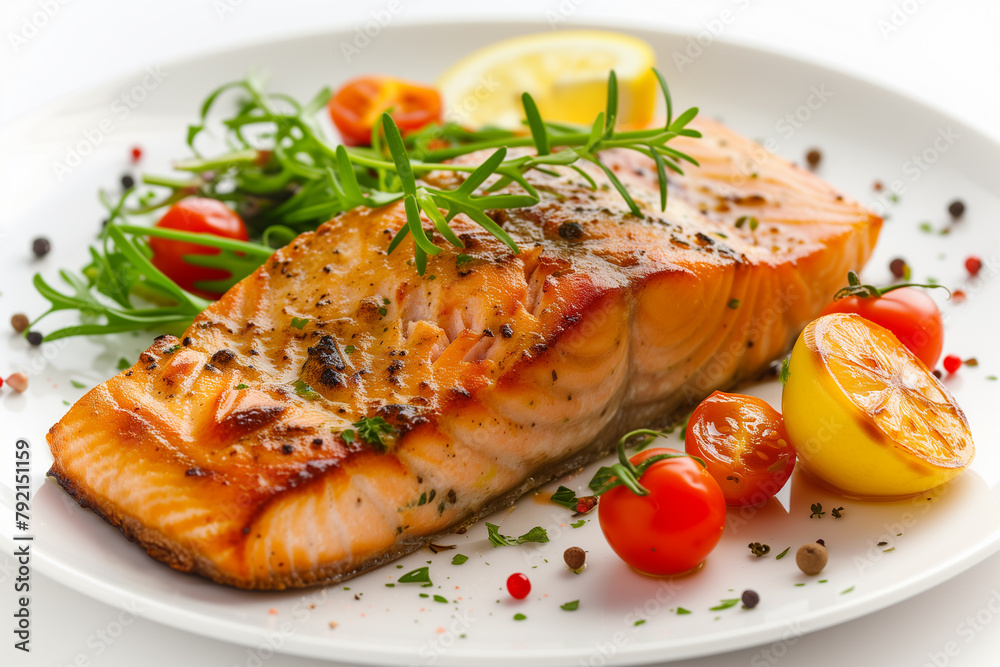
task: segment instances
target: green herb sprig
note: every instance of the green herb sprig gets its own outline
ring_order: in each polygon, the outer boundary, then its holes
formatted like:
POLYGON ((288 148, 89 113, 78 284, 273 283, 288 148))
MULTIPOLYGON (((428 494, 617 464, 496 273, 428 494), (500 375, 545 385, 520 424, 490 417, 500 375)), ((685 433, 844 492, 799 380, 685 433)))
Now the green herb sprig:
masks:
POLYGON ((279 247, 340 213, 360 206, 377 207, 402 200, 407 222, 389 244, 394 251, 408 235, 414 239, 414 266, 424 276, 428 257, 442 251, 424 228, 424 217, 445 241, 460 249, 464 245, 449 225, 461 213, 498 238, 515 253, 520 251, 511 237, 487 215, 487 211, 532 206, 541 198, 524 174, 534 169, 551 173, 551 167, 564 166, 574 170, 596 189, 595 180, 576 163, 588 162, 604 173, 636 217, 644 214, 614 172, 600 160, 600 152, 613 148, 634 150, 651 158, 656 164, 661 209, 667 202, 667 170, 682 173, 681 162, 698 165, 694 158, 666 144, 678 137, 701 137, 698 131, 687 127, 699 111, 692 107, 674 118, 670 91, 662 74, 654 70, 666 102, 667 118, 663 128, 621 131, 614 128, 619 100, 616 73, 609 73, 606 107, 588 128, 543 121, 534 100, 526 93, 522 97, 528 134, 493 129, 469 130, 452 123, 432 125, 404 139, 390 115, 384 114, 372 135, 372 146, 345 148, 328 140, 316 119, 331 95, 325 87, 304 105, 285 94, 266 92, 261 78, 254 76, 218 87, 202 104, 197 122, 187 129, 187 144, 194 155, 173 165, 182 176, 143 175, 142 182, 162 194, 128 192, 116 205, 108 205, 109 219, 81 274, 59 272, 71 291, 62 293, 36 274, 34 286, 52 305, 37 321, 57 311, 78 311, 84 323, 55 330, 44 339, 185 326, 211 302, 184 290, 150 263, 151 252, 143 237, 157 236, 219 249, 218 255, 186 255, 188 263, 227 271, 229 278, 195 284, 206 293, 222 293, 258 267, 279 247), (249 242, 133 224, 130 216, 154 214, 192 194, 228 202, 245 220, 252 237, 249 242), (198 149, 199 139, 209 133, 210 116, 222 98, 231 91, 241 95, 235 113, 220 121, 228 152, 207 157, 198 149), (453 190, 432 187, 418 179, 432 171, 464 172, 464 181, 453 190), (478 164, 447 164, 443 161, 491 148, 493 152, 478 164), (530 148, 535 154, 508 159, 508 148, 530 148), (515 191, 499 193, 510 185, 515 191))

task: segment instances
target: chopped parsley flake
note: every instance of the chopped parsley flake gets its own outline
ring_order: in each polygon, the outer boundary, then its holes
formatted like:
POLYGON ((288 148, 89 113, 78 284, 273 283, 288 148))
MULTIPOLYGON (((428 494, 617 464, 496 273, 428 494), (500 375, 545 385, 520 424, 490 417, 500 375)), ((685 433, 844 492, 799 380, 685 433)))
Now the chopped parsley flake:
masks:
POLYGON ((638 626, 642 625, 646 623, 646 619, 639 619, 634 622, 634 626, 638 626))
POLYGON ((242 383, 238 384, 235 388, 237 390, 241 390, 248 389, 249 385, 242 383))
POLYGON ((731 599, 724 599, 720 601, 720 604, 710 608, 709 610, 714 611, 722 610, 730 608, 734 606, 740 602, 740 599, 736 598, 731 599))
POLYGON ((790 360, 787 358, 783 360, 779 376, 783 388, 786 384, 790 376, 790 360))
POLYGON ((522 613, 516 613, 513 617, 514 621, 519 621, 526 620, 527 616, 522 613))
POLYGON ((386 444, 382 436, 393 433, 395 428, 390 424, 380 417, 367 418, 367 417, 351 424, 357 429, 357 434, 361 441, 380 447, 384 449, 386 444))
POLYGON ((299 379, 292 384, 296 394, 308 400, 314 400, 321 397, 319 393, 312 389, 312 387, 301 379, 299 379))
POLYGON ((733 298, 728 303, 728 307, 731 309, 735 309, 739 308, 740 304, 740 300, 733 298))
POLYGON ((118 370, 127 370, 131 365, 129 361, 123 357, 118 360, 117 367, 118 370))
POLYGON ((786 547, 786 549, 776 556, 776 560, 782 559, 789 551, 791 547, 786 547))
POLYGON ((73 387, 80 389, 84 388, 87 386, 85 384, 71 379, 70 382, 73 387))
POLYGON ((344 352, 349 355, 353 354, 355 351, 355 347, 352 345, 348 345, 344 347, 344 352))
POLYGON ((570 524, 572 528, 579 528, 583 526, 587 521, 585 519, 581 519, 579 520, 570 524))
POLYGON ((811 506, 811 513, 809 518, 823 518, 821 517, 827 513, 824 511, 821 503, 813 503, 811 506))
POLYGON ((855 588, 856 587, 852 586, 840 592, 841 595, 847 594, 853 591, 854 591, 855 588))
POLYGON ((399 583, 411 583, 432 584, 429 574, 429 568, 425 566, 403 574, 398 580, 399 583))
POLYGON ((474 257, 466 254, 459 254, 456 258, 456 265, 459 266, 470 262, 474 260, 474 257))
POLYGON ((573 600, 575 601, 568 602, 564 604, 560 605, 560 609, 567 611, 576 611, 579 607, 579 600, 573 600))
POLYGON ((456 554, 451 561, 453 565, 460 565, 468 561, 469 557, 462 554, 456 554))
POLYGON ((682 607, 678 607, 676 611, 677 615, 684 615, 693 613, 691 611, 687 609, 682 607))
POLYGON ((549 540, 546 530, 540 526, 536 526, 526 533, 518 537, 505 536, 499 533, 499 526, 486 522, 490 544, 495 547, 518 545, 523 543, 530 542, 547 543, 549 540))
POLYGON ((578 499, 573 491, 567 487, 561 485, 554 494, 549 498, 554 502, 575 511, 577 506, 578 499))
POLYGON ((291 326, 297 329, 301 330, 311 321, 307 318, 301 318, 293 317, 291 321, 291 326))
POLYGON ((435 602, 442 603, 448 603, 448 600, 444 597, 440 595, 434 595, 433 598, 435 602))

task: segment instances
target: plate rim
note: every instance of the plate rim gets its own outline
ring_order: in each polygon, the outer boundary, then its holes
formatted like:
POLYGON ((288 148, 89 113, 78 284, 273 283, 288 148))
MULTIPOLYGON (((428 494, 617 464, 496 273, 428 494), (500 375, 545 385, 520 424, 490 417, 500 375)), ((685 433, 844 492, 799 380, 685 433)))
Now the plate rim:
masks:
MULTIPOLYGON (((68 568, 44 551, 34 555, 40 573, 95 600, 120 608, 122 599, 140 599, 147 607, 139 616, 183 631, 231 643, 239 636, 248 645, 261 636, 258 630, 230 620, 181 610, 162 600, 132 593, 112 581, 96 579, 82 570, 68 568), (211 632, 225 627, 229 635, 220 638, 211 632)), ((1000 526, 979 539, 974 548, 937 564, 923 574, 916 586, 909 580, 880 590, 873 601, 861 594, 843 606, 806 613, 798 619, 807 634, 865 616, 930 590, 1000 551, 1000 526)), ((728 48, 751 53, 754 57, 775 58, 825 74, 838 76, 882 94, 927 113, 947 119, 988 150, 1000 153, 1000 139, 933 103, 917 99, 890 82, 880 81, 859 72, 842 70, 814 58, 737 39, 718 38, 715 43, 728 48)), ((778 639, 787 626, 786 619, 746 628, 735 628, 717 642, 718 650, 697 650, 699 639, 679 644, 671 642, 671 656, 651 655, 657 643, 624 644, 614 658, 620 664, 645 664, 655 661, 671 661, 722 653, 762 645, 778 639)), ((564 648, 494 649, 484 663, 481 649, 464 649, 457 644, 437 658, 437 665, 463 665, 473 659, 487 665, 504 665, 515 659, 542 662, 552 666, 573 664, 593 653, 589 644, 578 651, 564 648)), ((313 658, 325 657, 311 648, 337 646, 339 659, 367 665, 383 665, 392 657, 410 657, 409 648, 382 645, 374 655, 369 646, 349 640, 299 636, 292 632, 276 652, 313 658)), ((384 29, 387 33, 444 25, 479 27, 486 26, 522 32, 539 29, 542 23, 536 18, 529 21, 527 12, 510 13, 459 13, 444 17, 399 17, 384 29)), ((292 30, 276 35, 248 39, 166 61, 160 66, 177 68, 266 46, 272 47, 293 42, 349 33, 350 27, 329 26, 310 30, 292 30)), ((43 121, 45 117, 63 107, 109 87, 130 81, 141 68, 105 79, 18 114, 0 126, 0 135, 43 121)), ((651 33, 673 38, 686 38, 695 34, 672 26, 645 26, 628 19, 578 17, 562 23, 558 29, 603 29, 651 33)), ((40 204, 37 200, 26 205, 14 219, 27 215, 40 204)), ((7 545, 15 544, 5 532, 0 538, 7 545)))

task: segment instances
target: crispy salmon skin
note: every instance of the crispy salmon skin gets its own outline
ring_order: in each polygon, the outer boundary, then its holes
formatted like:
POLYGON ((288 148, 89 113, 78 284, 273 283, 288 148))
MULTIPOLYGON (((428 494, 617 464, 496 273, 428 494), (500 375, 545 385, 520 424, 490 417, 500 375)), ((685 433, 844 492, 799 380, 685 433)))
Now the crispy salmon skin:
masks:
POLYGON ((380 565, 513 502, 521 494, 604 454, 625 430, 663 422, 712 391, 760 374, 822 309, 849 270, 861 268, 873 248, 882 221, 817 178, 714 122, 700 120, 705 139, 678 142, 703 165, 671 180, 668 208, 661 213, 654 164, 633 152, 604 155, 645 213, 634 217, 602 174, 594 171, 597 189, 573 171, 529 175, 543 199, 534 207, 493 212, 493 217, 519 245, 519 255, 462 215, 452 222, 465 247, 458 250, 437 237, 443 251, 431 257, 424 277, 413 268, 410 240, 389 255, 386 248, 405 221, 402 204, 349 211, 284 247, 199 316, 181 338, 159 336, 134 366, 88 392, 47 435, 55 460, 51 473, 66 490, 169 566, 241 588, 281 589, 341 580, 380 565), (394 427, 379 445, 351 424, 377 416, 394 427))

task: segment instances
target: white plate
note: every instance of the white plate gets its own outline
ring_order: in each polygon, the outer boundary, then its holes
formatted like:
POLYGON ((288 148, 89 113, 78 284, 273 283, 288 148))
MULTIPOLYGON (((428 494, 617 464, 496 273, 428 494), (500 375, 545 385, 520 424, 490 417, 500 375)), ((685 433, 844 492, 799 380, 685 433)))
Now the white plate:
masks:
MULTIPOLYGON (((3 371, 28 371, 32 385, 27 395, 0 392, 0 439, 8 456, 18 437, 31 442, 33 461, 32 548, 35 568, 68 586, 178 628, 248 645, 248 662, 281 652, 366 664, 538 664, 555 665, 648 663, 715 653, 768 642, 791 643, 800 634, 864 615, 938 584, 996 551, 1000 543, 998 383, 986 378, 1000 370, 994 342, 1000 301, 996 282, 1000 210, 994 180, 1000 154, 997 144, 929 108, 842 74, 766 52, 715 42, 679 72, 674 58, 692 43, 685 36, 631 30, 654 45, 678 105, 695 104, 750 136, 775 142, 777 152, 798 160, 809 146, 824 149, 821 175, 865 203, 882 205, 890 215, 866 278, 886 282, 890 258, 905 256, 920 279, 930 276, 969 294, 964 304, 941 303, 947 319, 946 349, 980 361, 946 381, 968 414, 979 450, 974 466, 950 485, 914 500, 880 504, 845 501, 814 488, 796 474, 779 498, 761 510, 731 511, 728 531, 702 573, 673 583, 637 576, 609 552, 593 517, 580 529, 569 528, 569 512, 526 496, 514 510, 493 517, 506 534, 519 534, 538 524, 549 529, 551 544, 492 549, 481 525, 443 542, 458 544, 457 550, 434 555, 427 549, 338 587, 281 593, 251 593, 224 588, 158 565, 91 513, 82 510, 42 474, 51 462, 43 434, 84 391, 70 380, 92 386, 113 374, 119 357, 135 358, 152 336, 73 340, 32 349, 12 334, 0 337, 3 371), (799 575, 790 554, 802 543, 823 537, 832 551, 822 582, 799 575), (918 222, 947 223, 946 204, 957 196, 966 201, 968 213, 948 236, 919 232, 918 222), (513 602, 503 590, 506 577, 517 570, 529 574, 534 588, 527 601, 513 602), (574 544, 589 549, 588 570, 577 577, 562 566, 561 551, 574 544), (738 597, 748 587, 761 593, 758 609, 710 611, 722 599, 738 597), (429 561, 434 587, 384 586, 429 561), (845 506, 844 518, 809 519, 809 505, 845 506), (980 279, 968 280, 962 260, 974 252, 986 262, 980 279), (874 179, 899 186, 898 205, 871 190, 874 179), (753 540, 771 544, 772 555, 756 561, 745 546, 753 540), (558 605, 580 599, 579 611, 565 612, 558 605), (455 552, 471 557, 463 566, 450 564, 455 552), (421 593, 446 597, 447 604, 419 597, 421 593), (793 549, 784 560, 773 557, 787 546, 793 549)), ((526 23, 455 24, 386 28, 347 64, 341 50, 355 33, 315 35, 228 52, 138 75, 69 100, 0 131, 7 163, 38 170, 4 220, 0 240, 0 320, 20 311, 37 314, 44 306, 29 284, 35 270, 56 281, 58 267, 79 267, 103 214, 94 197, 97 187, 115 187, 133 143, 145 147, 144 169, 164 173, 171 158, 182 156, 184 130, 209 90, 258 66, 271 72, 272 88, 302 97, 356 74, 378 72, 431 81, 453 60, 481 45, 535 29, 526 23), (41 233, 51 237, 54 250, 45 260, 31 260, 30 240, 41 233), (80 162, 59 181, 53 161, 66 163, 74 151, 80 162)), ((9 544, 13 536, 11 475, 4 475, 0 536, 9 544)), ((775 404, 781 391, 774 382, 748 388, 775 404)), ((566 484, 582 489, 594 466, 566 484)))

